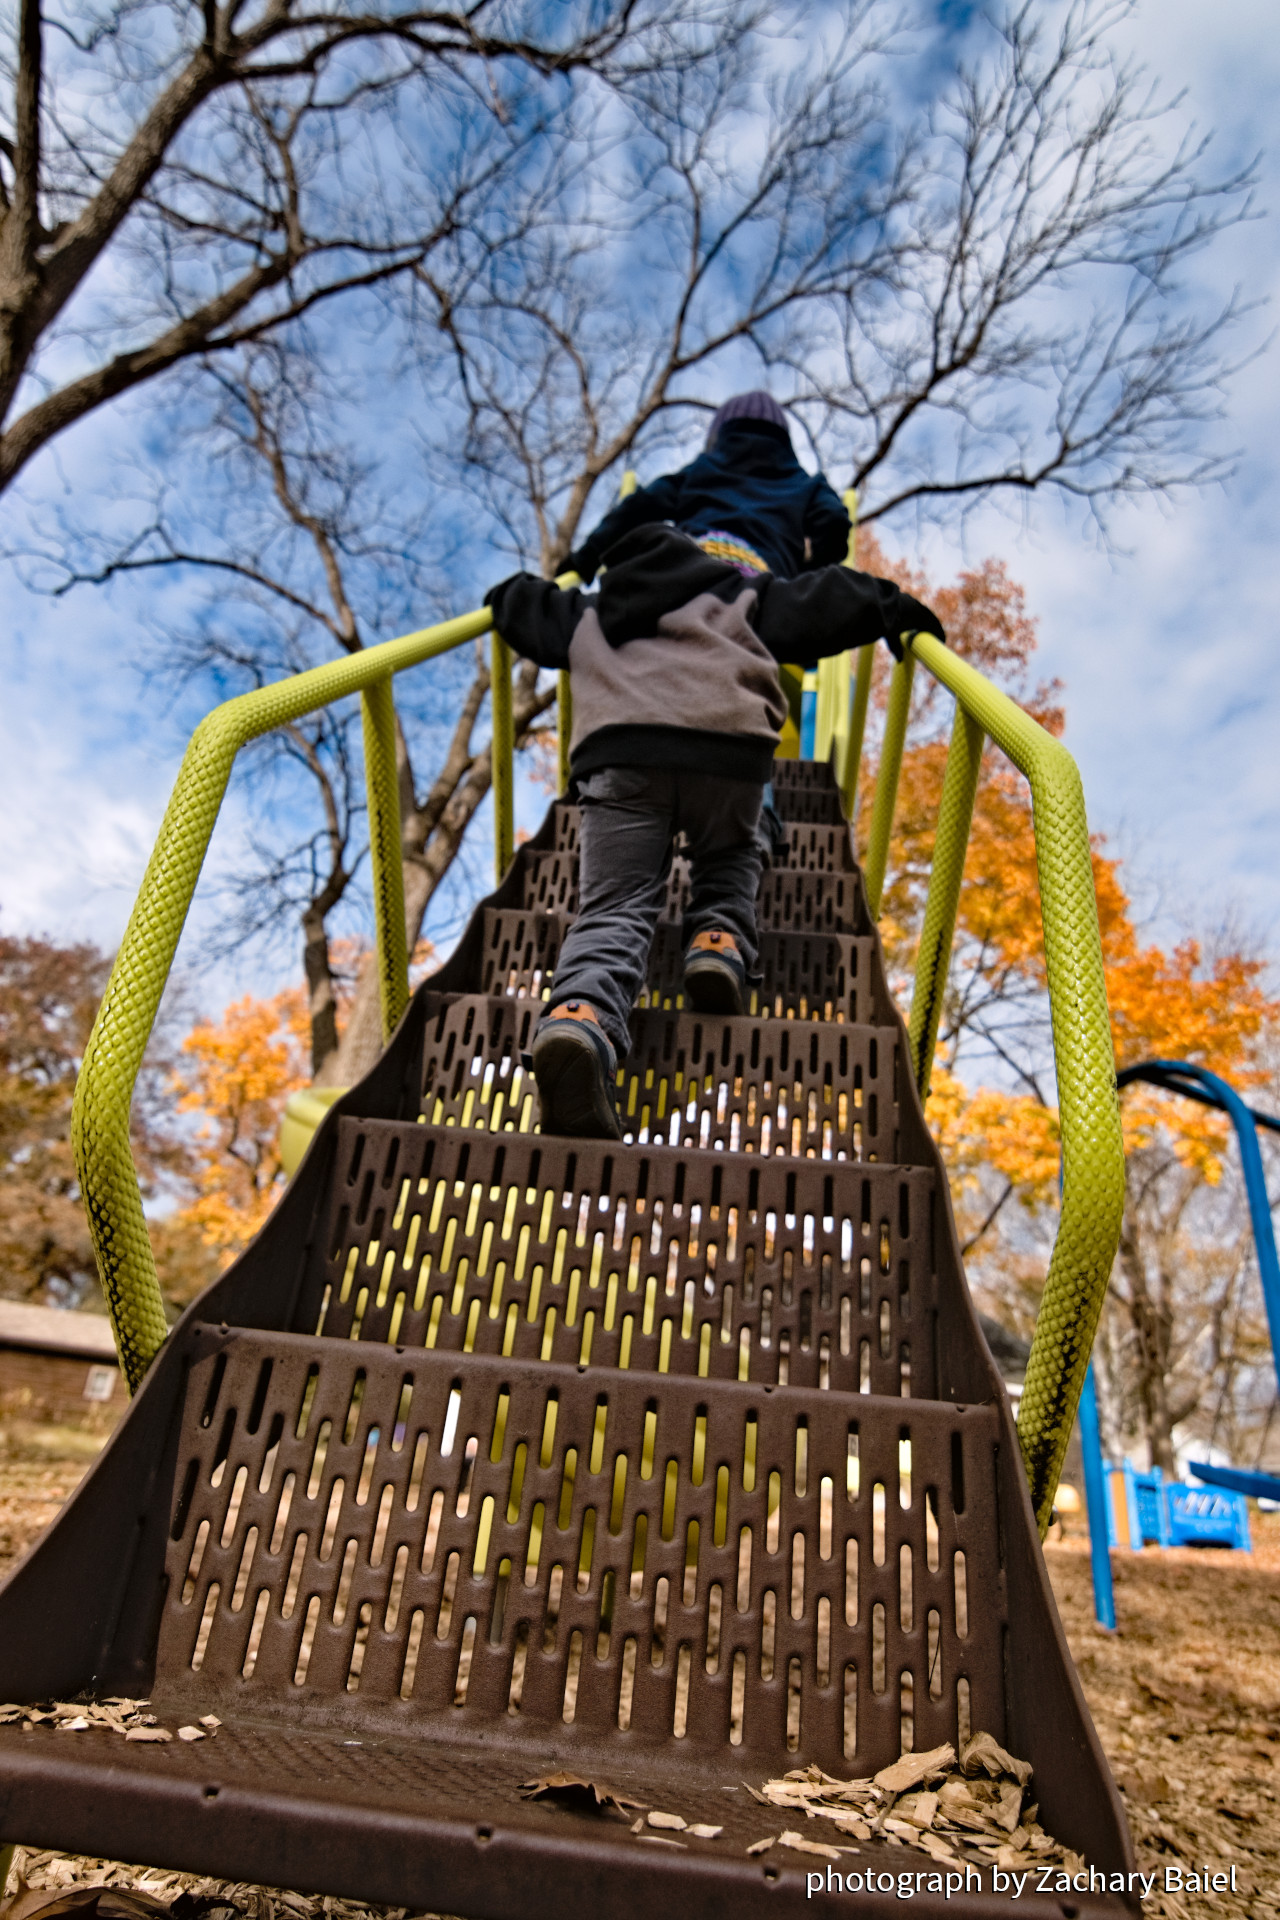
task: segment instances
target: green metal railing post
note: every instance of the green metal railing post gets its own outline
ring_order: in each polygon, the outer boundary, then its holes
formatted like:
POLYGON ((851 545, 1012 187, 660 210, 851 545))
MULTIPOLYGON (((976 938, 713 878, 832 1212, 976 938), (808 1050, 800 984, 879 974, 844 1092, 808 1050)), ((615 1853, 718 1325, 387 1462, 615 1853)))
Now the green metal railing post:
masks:
POLYGON ((491 636, 492 784, 494 799, 495 879, 500 883, 514 855, 514 743, 510 649, 495 629, 491 636))
POLYGON ((362 717, 378 971, 383 1038, 388 1039, 400 1020, 409 999, 408 964, 394 700, 390 673, 369 684, 362 692, 362 717))
POLYGON ((1039 1310, 1018 1417, 1019 1437, 1040 1532, 1045 1532, 1119 1238, 1125 1197, 1125 1163, 1087 817, 1079 774, 1072 756, 1024 711, 932 636, 916 634, 910 650, 1028 779, 1031 790, 1062 1145, 1062 1195, 1059 1225, 1039 1310))
POLYGON ((890 691, 864 874, 867 903, 873 918, 878 918, 884 882, 912 692, 915 660, 909 646, 902 660, 895 665, 890 691))
POLYGON ((909 1027, 912 1070, 922 1100, 927 1099, 959 902, 959 898, 985 739, 983 728, 957 701, 951 742, 947 760, 932 859, 931 873, 918 952, 909 1027))
POLYGON ((856 812, 858 780, 868 707, 878 647, 865 646, 859 650, 851 712, 843 760, 837 772, 846 819, 853 822, 856 812))

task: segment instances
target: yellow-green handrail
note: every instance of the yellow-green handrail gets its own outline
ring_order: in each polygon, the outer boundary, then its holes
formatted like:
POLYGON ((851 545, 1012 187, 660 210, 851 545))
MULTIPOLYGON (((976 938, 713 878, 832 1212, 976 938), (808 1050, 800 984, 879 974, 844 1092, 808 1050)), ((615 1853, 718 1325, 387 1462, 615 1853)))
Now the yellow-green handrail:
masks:
POLYGON ((1124 1204, 1125 1168, 1101 943, 1082 785, 1072 756, 1013 701, 930 635, 915 634, 894 677, 871 830, 878 879, 872 896, 872 854, 868 858, 868 894, 878 906, 900 769, 913 661, 918 661, 957 697, 957 714, 948 761, 916 972, 910 1028, 913 1069, 922 1094, 928 1090, 984 738, 989 736, 1028 779, 1031 790, 1060 1117, 1062 1192, 1060 1220, 1038 1315, 1018 1418, 1018 1430, 1038 1523, 1046 1528, 1119 1238, 1124 1204))
POLYGON ((389 1035, 409 999, 392 676, 489 630, 493 617, 485 608, 230 700, 206 715, 191 739, 86 1048, 73 1106, 72 1140, 91 1235, 121 1363, 132 1391, 165 1338, 166 1320, 128 1138, 133 1089, 236 755, 248 741, 333 701, 362 693, 379 984, 384 1035, 389 1035))

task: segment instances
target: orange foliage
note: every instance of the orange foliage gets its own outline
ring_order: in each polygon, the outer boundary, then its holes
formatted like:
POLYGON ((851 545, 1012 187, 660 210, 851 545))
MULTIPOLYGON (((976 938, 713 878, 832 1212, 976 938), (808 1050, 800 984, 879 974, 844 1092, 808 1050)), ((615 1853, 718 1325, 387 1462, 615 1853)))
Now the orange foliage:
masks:
MULTIPOLYGON (((305 990, 300 985, 263 1000, 250 995, 229 1006, 219 1022, 199 1021, 181 1045, 190 1064, 179 1069, 172 1082, 179 1112, 201 1115, 194 1139, 188 1178, 196 1199, 157 1228, 167 1291, 173 1298, 189 1298, 209 1276, 187 1250, 194 1235, 224 1268, 262 1226, 286 1184, 279 1155, 280 1126, 289 1094, 309 1084, 309 1027, 305 990)), ((341 1030, 362 965, 372 956, 364 942, 349 938, 334 942, 333 961, 341 1030)), ((433 942, 420 938, 409 961, 412 984, 439 964, 433 942)))
POLYGON ((980 1172, 988 1167, 1011 1184, 1026 1207, 1052 1202, 1057 1192, 1060 1144, 1057 1111, 1027 1095, 1012 1095, 1000 1089, 980 1087, 972 1091, 942 1064, 935 1068, 926 1114, 947 1164, 954 1202, 963 1210, 978 1192, 980 1172))
MULTIPOLYGON (((940 1052, 928 1112, 952 1173, 953 1196, 964 1225, 986 1169, 1008 1182, 1028 1207, 1054 1200, 1057 1180, 1057 1111, 1028 1093, 968 1088, 946 1067, 978 1014, 1018 1005, 1044 1038, 1044 966, 1036 851, 1029 791, 1020 774, 990 744, 985 753, 965 870, 940 1052)), ((1194 939, 1168 950, 1140 942, 1117 862, 1096 838, 1093 863, 1109 1003, 1118 1066, 1156 1055, 1210 1065, 1242 1088, 1265 1078, 1258 1045, 1280 1022, 1280 1003, 1265 994, 1264 963, 1234 951, 1209 960, 1194 939)), ((952 647, 1013 693, 1051 732, 1060 733, 1063 719, 1056 682, 1027 691, 1036 633, 1021 590, 998 561, 961 574, 952 588, 937 588, 921 573, 886 557, 869 531, 859 535, 859 565, 895 580, 939 611, 952 647)), ((899 996, 907 998, 932 860, 952 708, 926 674, 917 674, 910 747, 904 755, 880 928, 899 996)), ((1122 1100, 1127 1152, 1162 1138, 1187 1169, 1212 1184, 1220 1177, 1228 1129, 1224 1118, 1154 1089, 1135 1087, 1122 1100)), ((877 766, 869 752, 862 771, 859 820, 868 831, 877 766)), ((881 671, 881 704, 889 677, 881 671)))
POLYGON ((279 1153, 279 1131, 288 1094, 308 1084, 309 1031, 305 991, 298 986, 264 1001, 248 995, 229 1007, 219 1023, 200 1021, 182 1044, 191 1064, 175 1075, 179 1111, 202 1115, 196 1134, 195 1200, 182 1214, 183 1222, 198 1228, 204 1245, 215 1250, 224 1266, 262 1226, 284 1183, 279 1153))

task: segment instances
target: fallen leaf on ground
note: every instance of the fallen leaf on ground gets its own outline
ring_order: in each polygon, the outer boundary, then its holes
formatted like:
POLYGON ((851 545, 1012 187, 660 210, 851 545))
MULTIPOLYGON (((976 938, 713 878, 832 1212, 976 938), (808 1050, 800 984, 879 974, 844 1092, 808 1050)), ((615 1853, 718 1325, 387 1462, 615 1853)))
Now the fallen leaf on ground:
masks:
POLYGON ((648 1812, 647 1823, 650 1827, 674 1831, 684 1831, 688 1823, 681 1816, 658 1810, 648 1812))
POLYGON ((186 1725, 178 1729, 178 1738, 182 1741, 190 1743, 207 1738, 207 1734, 202 1727, 194 1725, 186 1725))
POLYGON ((970 1778, 982 1770, 994 1778, 1004 1775, 1010 1776, 1025 1787, 1031 1776, 1032 1769, 1029 1763, 1014 1758, 987 1733, 980 1732, 973 1735, 964 1748, 961 1758, 961 1768, 970 1778))
POLYGON ((750 1856, 759 1856, 771 1849, 776 1843, 776 1836, 768 1836, 748 1845, 745 1852, 750 1856))
POLYGON ((521 1784, 518 1790, 523 1797, 530 1800, 548 1798, 571 1810, 595 1813, 604 1813, 611 1810, 624 1814, 643 1808, 645 1803, 619 1794, 603 1783, 565 1772, 559 1772, 521 1784))
MULTIPOLYGON (((997 1864, 1000 1848, 1043 1866, 1067 1866, 1073 1855, 1037 1824, 1038 1807, 1030 1800, 1031 1766, 1007 1753, 990 1735, 979 1734, 966 1744, 961 1762, 950 1744, 926 1752, 908 1753, 873 1777, 842 1781, 813 1766, 794 1769, 779 1779, 767 1780, 753 1797, 790 1814, 802 1812, 807 1819, 830 1821, 843 1835, 921 1850, 932 1858, 983 1865, 997 1864), (960 1768, 967 1764, 973 1775, 967 1780, 960 1768)), ((837 1850, 818 1841, 803 1841, 801 1849, 837 1856, 837 1850)), ((783 1844, 794 1845, 799 1835, 783 1835, 783 1844)))
POLYGON ((808 1840, 796 1832, 784 1831, 779 1837, 779 1843, 797 1851, 822 1857, 829 1860, 838 1861, 841 1857, 840 1849, 820 1842, 808 1840))
POLYGON ((722 1825, 713 1825, 705 1823, 697 1823, 687 1827, 686 1831, 692 1837, 703 1839, 714 1839, 723 1831, 722 1825))
POLYGON ((19 1894, 2 1912, 4 1920, 53 1920, 60 1915, 78 1914, 82 1920, 90 1920, 95 1915, 101 1920, 167 1920, 169 1906, 139 1891, 99 1885, 69 1886, 57 1889, 30 1889, 19 1894))
POLYGON ((874 1784, 891 1793, 902 1793, 920 1784, 933 1773, 941 1773, 956 1763, 955 1749, 948 1743, 931 1750, 904 1754, 898 1761, 874 1775, 874 1784))

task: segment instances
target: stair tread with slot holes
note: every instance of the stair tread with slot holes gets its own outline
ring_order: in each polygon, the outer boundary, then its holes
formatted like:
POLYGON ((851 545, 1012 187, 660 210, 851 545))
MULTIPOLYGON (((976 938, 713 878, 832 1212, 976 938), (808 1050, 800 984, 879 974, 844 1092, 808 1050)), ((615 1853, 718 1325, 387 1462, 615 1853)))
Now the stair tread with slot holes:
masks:
POLYGON ((466 1135, 458 1129, 341 1119, 326 1206, 312 1243, 293 1318, 294 1329, 359 1340, 774 1383, 857 1394, 927 1395, 935 1391, 937 1189, 931 1170, 847 1162, 787 1161, 524 1136, 466 1135))
MULTIPOLYGON (((764 930, 759 940, 759 985, 749 989, 752 1015, 888 1027, 895 1019, 874 941, 870 936, 764 930)), ((514 997, 547 998, 559 952, 572 922, 570 915, 535 909, 485 909, 483 915, 481 991, 514 997)), ((638 1006, 680 1011, 685 948, 678 925, 664 920, 658 925, 638 1006)))
MULTIPOLYGON (((785 822, 785 845, 770 852, 774 868, 852 874, 857 871, 848 825, 842 821, 793 821, 785 822)), ((553 810, 555 851, 576 853, 579 845, 580 809, 559 802, 553 810)), ((688 849, 685 834, 678 834, 674 842, 676 857, 683 860, 688 849)))
MULTIPOLYGON (((625 1136, 642 1145, 652 1138, 732 1152, 896 1161, 898 1157, 898 1029, 826 1022, 697 1014, 650 1008, 638 1010, 631 1017, 632 1049, 620 1066, 618 1104, 625 1136)), ((496 995, 427 995, 420 1113, 425 1122, 479 1130, 527 1132, 538 1123, 537 1093, 532 1074, 525 1066, 542 1003, 496 995)))
POLYGON ((874 1423, 856 1401, 732 1382, 710 1397, 700 1381, 475 1358, 463 1371, 453 1356, 203 1327, 192 1330, 157 1652, 157 1693, 181 1713, 212 1708, 321 1725, 357 1693, 360 1729, 385 1734, 454 1708, 456 1731, 501 1727, 514 1780, 521 1779, 519 1745, 569 1763, 584 1741, 604 1747, 686 1738, 729 1784, 785 1746, 832 1770, 854 1756, 873 1771, 900 1752, 900 1704, 887 1679, 909 1663, 932 1677, 913 1707, 923 1747, 949 1737, 949 1675, 963 1662, 977 1725, 1003 1725, 1004 1578, 993 1548, 995 1410, 902 1400, 874 1423), (969 1616, 969 1582, 984 1600, 969 1616))
MULTIPOLYGON (((779 930, 866 934, 873 931, 859 872, 817 872, 785 867, 765 869, 757 896, 757 915, 761 931, 779 930)), ((578 908, 577 852, 537 850, 526 854, 523 866, 523 906, 572 915, 578 908)), ((690 890, 689 862, 679 858, 673 860, 660 918, 677 922, 684 913, 690 890)))

